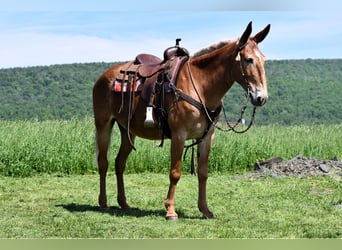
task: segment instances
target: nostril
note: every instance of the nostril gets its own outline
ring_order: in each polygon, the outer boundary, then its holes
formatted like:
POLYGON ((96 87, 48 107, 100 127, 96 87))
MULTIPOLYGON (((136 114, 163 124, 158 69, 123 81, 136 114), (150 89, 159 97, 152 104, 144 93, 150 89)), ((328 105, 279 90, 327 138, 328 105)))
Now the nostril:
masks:
POLYGON ((267 98, 262 97, 258 97, 257 100, 258 104, 260 105, 264 105, 266 103, 267 99, 267 98))

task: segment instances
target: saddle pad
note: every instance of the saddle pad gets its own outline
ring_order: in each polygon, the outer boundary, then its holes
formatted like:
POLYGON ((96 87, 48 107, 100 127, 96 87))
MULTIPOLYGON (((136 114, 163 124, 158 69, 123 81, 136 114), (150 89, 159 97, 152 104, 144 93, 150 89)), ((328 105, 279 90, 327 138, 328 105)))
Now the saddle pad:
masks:
MULTIPOLYGON (((127 89, 128 81, 123 81, 119 79, 115 79, 112 89, 112 91, 119 93, 123 92, 127 92, 127 89)), ((134 92, 141 92, 143 87, 143 83, 139 80, 137 80, 134 87, 134 92)), ((173 90, 172 89, 169 84, 169 82, 164 82, 164 85, 163 83, 165 93, 169 93, 173 90)))
MULTIPOLYGON (((115 79, 114 82, 113 86, 112 91, 117 92, 127 92, 128 88, 128 81, 123 81, 119 79, 115 79)), ((133 91, 136 92, 141 91, 142 87, 142 84, 139 78, 136 82, 135 80, 134 86, 132 87, 134 87, 133 91)))

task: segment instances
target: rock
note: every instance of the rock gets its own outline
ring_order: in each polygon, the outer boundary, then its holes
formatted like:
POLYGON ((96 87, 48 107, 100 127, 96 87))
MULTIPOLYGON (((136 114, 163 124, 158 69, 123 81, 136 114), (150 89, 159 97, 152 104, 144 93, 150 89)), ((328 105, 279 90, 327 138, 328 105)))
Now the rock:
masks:
POLYGON ((259 162, 255 163, 254 168, 255 170, 259 169, 263 166, 271 167, 273 164, 282 162, 284 160, 280 157, 274 157, 270 158, 262 162, 259 162))
POLYGON ((328 173, 329 171, 329 170, 325 164, 320 164, 319 167, 319 169, 325 173, 328 173))
POLYGON ((307 158, 301 155, 296 156, 288 161, 284 161, 281 157, 273 157, 266 160, 262 162, 255 163, 254 168, 254 174, 258 176, 263 176, 265 175, 274 177, 291 176, 309 177, 310 176, 329 176, 335 178, 341 178, 342 174, 342 161, 336 157, 332 160, 319 159, 315 158, 307 158))

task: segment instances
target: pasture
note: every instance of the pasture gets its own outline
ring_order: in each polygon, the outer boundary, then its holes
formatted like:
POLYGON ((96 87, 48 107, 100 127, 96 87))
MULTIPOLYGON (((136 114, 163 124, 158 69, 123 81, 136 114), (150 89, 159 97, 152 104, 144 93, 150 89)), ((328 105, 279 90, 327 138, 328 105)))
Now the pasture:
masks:
MULTIPOLYGON (((128 201, 133 208, 129 211, 122 211, 116 204, 115 178, 112 164, 108 178, 108 201, 110 208, 102 212, 97 208, 98 180, 94 154, 94 134, 93 119, 84 120, 39 122, 35 121, 0 121, 0 128, 0 221, 0 238, 342 238, 342 189, 340 180, 328 177, 299 178, 295 177, 273 178, 265 176, 260 178, 250 178, 244 174, 252 169, 255 162, 275 156, 280 156, 287 160, 298 154, 325 159, 342 158, 342 125, 316 126, 254 126, 248 133, 241 135, 216 131, 216 136, 210 160, 208 186, 208 202, 217 219, 212 220, 203 220, 197 208, 197 178, 190 175, 189 158, 184 162, 183 175, 179 183, 176 195, 176 203, 180 220, 174 223, 164 220, 165 211, 163 203, 168 187, 169 151, 168 143, 161 149, 155 147, 155 141, 136 140, 137 151, 132 153, 128 162, 126 178, 126 189, 128 201)), ((118 142, 112 140, 111 163, 116 154, 118 142)))
MULTIPOLYGON (((84 120, 58 121, 0 121, 0 175, 7 176, 31 176, 42 173, 81 174, 98 173, 95 160, 94 129, 93 119, 89 118, 84 120)), ((336 156, 342 160, 342 124, 337 125, 289 126, 274 125, 266 126, 254 126, 245 134, 226 133, 216 130, 215 140, 211 151, 209 167, 209 173, 218 173, 237 174, 252 170, 255 162, 276 156, 280 156, 285 159, 290 159, 299 154, 309 157, 315 157, 323 159, 331 159, 336 156)), ((163 148, 156 147, 156 142, 137 138, 135 145, 138 150, 131 153, 127 165, 126 173, 160 173, 167 174, 169 170, 169 143, 167 139, 163 148)), ((111 164, 113 162, 119 146, 118 129, 115 125, 110 154, 111 164)), ((190 172, 190 153, 183 165, 183 173, 190 172)))
POLYGON ((202 219, 197 207, 197 179, 189 175, 182 176, 177 192, 176 201, 180 218, 177 222, 166 221, 163 201, 166 195, 168 184, 168 176, 161 174, 140 173, 126 175, 127 197, 132 207, 131 211, 123 211, 117 206, 114 175, 109 174, 109 210, 101 211, 97 207, 98 179, 97 175, 76 175, 66 176, 46 175, 24 178, 1 177, 0 193, 1 199, 0 238, 211 238, 342 238, 342 188, 339 181, 326 177, 302 179, 290 177, 276 179, 269 177, 258 179, 237 178, 233 176, 213 174, 208 181, 208 200, 210 208, 215 212, 216 218, 212 220, 202 219))

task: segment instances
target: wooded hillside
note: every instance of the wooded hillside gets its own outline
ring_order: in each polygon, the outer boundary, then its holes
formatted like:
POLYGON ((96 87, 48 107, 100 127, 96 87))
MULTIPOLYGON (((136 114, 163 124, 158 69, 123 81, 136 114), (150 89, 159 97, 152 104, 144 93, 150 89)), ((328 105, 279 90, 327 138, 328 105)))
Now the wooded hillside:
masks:
MULTIPOLYGON (((29 119, 47 120, 60 119, 82 118, 92 116, 92 87, 97 77, 115 63, 88 63, 84 64, 71 64, 21 68, 0 69, 0 119, 4 120, 29 119)), ((342 122, 342 59, 317 60, 308 59, 304 60, 275 60, 267 61, 266 66, 270 99, 264 107, 257 109, 256 121, 257 125, 276 123, 289 125, 298 124, 333 124, 342 122)), ((243 90, 236 84, 225 97, 225 105, 229 119, 233 120, 239 117, 241 107, 245 103, 243 90)))

